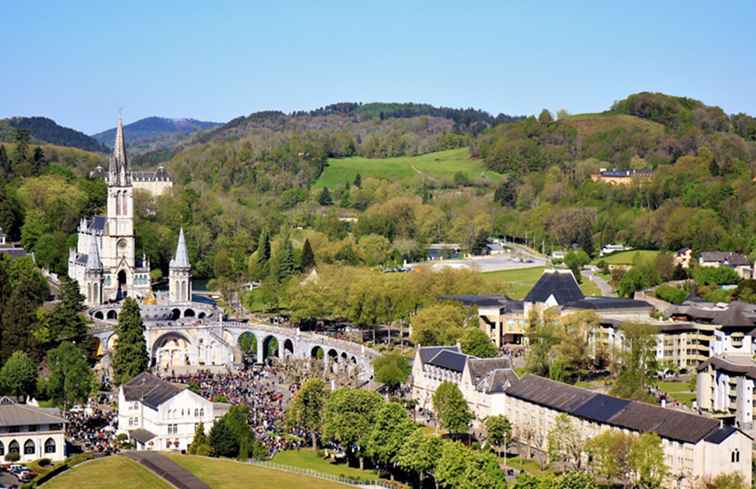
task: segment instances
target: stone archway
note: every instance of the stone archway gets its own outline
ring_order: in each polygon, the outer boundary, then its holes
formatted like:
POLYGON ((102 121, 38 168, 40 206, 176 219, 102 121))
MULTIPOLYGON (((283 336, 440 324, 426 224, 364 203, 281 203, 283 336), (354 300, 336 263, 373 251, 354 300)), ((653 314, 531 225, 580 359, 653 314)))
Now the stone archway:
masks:
POLYGON ((94 318, 100 320, 104 320, 105 318, 104 313, 101 311, 96 311, 94 314, 94 318))
POLYGON ((238 338, 237 342, 240 349, 243 355, 255 357, 257 350, 257 339, 255 335, 251 331, 246 331, 241 334, 238 338))
POLYGON ((154 365, 159 369, 164 370, 169 370, 178 367, 185 367, 191 365, 190 358, 190 350, 192 346, 191 342, 187 337, 180 333, 176 332, 170 332, 161 336, 154 342, 152 350, 152 357, 154 365))
POLYGON ((116 320, 117 318, 117 311, 112 309, 107 311, 106 318, 109 320, 116 320))
POLYGON ((171 312, 171 320, 176 320, 180 318, 181 317, 181 313, 180 309, 176 308, 173 308, 171 312))
POLYGON ((126 287, 127 279, 127 275, 125 270, 121 269, 117 274, 117 297, 118 299, 122 298, 126 296, 128 292, 126 287))
POLYGON ((191 308, 187 308, 184 312, 184 317, 187 318, 191 318, 195 317, 195 311, 192 309, 191 308))
POLYGON ((264 338, 262 346, 263 348, 263 361, 267 359, 272 357, 276 357, 276 358, 280 356, 280 346, 278 341, 275 336, 270 335, 264 338))
POLYGON ((284 342, 283 349, 284 356, 294 356, 294 345, 292 341, 292 340, 287 338, 284 342))
POLYGON ((321 360, 324 358, 325 354, 323 348, 319 346, 316 346, 312 348, 310 357, 316 359, 321 360))
POLYGON ((338 363, 339 359, 338 353, 335 349, 330 349, 328 352, 329 363, 338 363))

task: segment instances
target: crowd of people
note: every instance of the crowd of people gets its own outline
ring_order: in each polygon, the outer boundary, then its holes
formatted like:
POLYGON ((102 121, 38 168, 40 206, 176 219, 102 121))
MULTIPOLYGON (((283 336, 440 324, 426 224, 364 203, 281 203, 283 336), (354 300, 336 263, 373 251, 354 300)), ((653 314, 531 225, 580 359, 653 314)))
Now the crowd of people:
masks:
POLYGON ((305 442, 306 434, 285 428, 285 410, 288 402, 298 388, 298 378, 292 378, 293 371, 277 366, 266 366, 225 373, 215 373, 204 371, 183 375, 168 377, 168 381, 186 384, 201 396, 214 401, 245 405, 249 408, 250 414, 249 421, 256 438, 268 451, 271 455, 278 451, 301 447, 305 442))
POLYGON ((105 454, 109 454, 117 450, 116 436, 117 424, 117 412, 111 406, 91 403, 85 407, 70 410, 65 413, 66 422, 66 439, 82 451, 90 451, 105 454))

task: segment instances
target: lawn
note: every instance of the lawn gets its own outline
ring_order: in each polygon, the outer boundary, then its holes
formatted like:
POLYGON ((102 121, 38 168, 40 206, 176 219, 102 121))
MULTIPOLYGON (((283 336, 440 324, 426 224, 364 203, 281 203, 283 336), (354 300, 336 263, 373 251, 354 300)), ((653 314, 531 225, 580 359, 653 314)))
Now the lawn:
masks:
POLYGON ((679 402, 690 406, 696 397, 695 391, 692 391, 688 382, 686 381, 663 381, 659 383, 658 387, 669 395, 673 399, 679 402))
MULTIPOLYGON (((524 298, 543 273, 545 268, 543 267, 533 267, 531 268, 526 268, 482 273, 483 278, 486 283, 494 285, 495 284, 505 283, 507 294, 510 298, 520 300, 524 298)), ((583 282, 580 287, 583 293, 587 296, 596 296, 601 295, 600 290, 594 282, 583 276, 583 282)))
POLYGON ((314 186, 318 188, 326 186, 330 188, 340 188, 347 182, 353 182, 358 173, 363 177, 373 177, 391 180, 404 180, 413 178, 417 176, 427 176, 452 179, 455 173, 460 172, 470 179, 475 179, 481 176, 497 180, 501 177, 497 173, 488 171, 480 160, 471 159, 467 148, 455 149, 411 157, 400 157, 381 159, 373 158, 355 157, 335 159, 329 159, 326 167, 314 186))
POLYGON ((123 456, 113 456, 85 463, 55 477, 43 486, 47 489, 98 489, 107 488, 130 489, 172 489, 172 486, 135 462, 123 456))
POLYGON ((368 479, 379 479, 378 475, 373 470, 361 470, 357 468, 350 467, 345 464, 332 464, 318 456, 316 452, 311 449, 302 449, 298 450, 290 450, 277 453, 271 461, 276 463, 315 471, 340 476, 368 479))
POLYGON ((166 454, 169 458, 191 472, 214 489, 247 489, 251 487, 262 488, 291 489, 344 489, 344 485, 334 482, 292 474, 285 472, 236 462, 231 460, 172 454, 166 454))
POLYGON ((660 252, 657 250, 631 250, 629 251, 618 252, 610 255, 594 259, 593 262, 595 264, 602 260, 611 265, 632 265, 636 255, 640 255, 641 259, 655 258, 660 252))

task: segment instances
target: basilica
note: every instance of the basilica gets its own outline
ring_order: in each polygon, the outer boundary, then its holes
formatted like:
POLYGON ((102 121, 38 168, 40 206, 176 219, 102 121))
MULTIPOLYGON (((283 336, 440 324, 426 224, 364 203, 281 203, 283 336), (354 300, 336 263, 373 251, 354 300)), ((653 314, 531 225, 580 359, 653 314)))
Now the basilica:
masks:
MULTIPOLYGON (((144 254, 138 256, 136 251, 134 229, 134 173, 129 170, 122 119, 118 119, 115 142, 106 177, 107 187, 107 211, 105 216, 95 216, 81 221, 78 230, 77 248, 69 250, 68 275, 78 282, 86 303, 90 307, 120 300, 128 296, 142 299, 152 296, 149 261, 144 254)), ((191 272, 183 230, 181 230, 175 258, 171 261, 169 279, 169 296, 171 301, 184 302, 191 300, 191 272)))

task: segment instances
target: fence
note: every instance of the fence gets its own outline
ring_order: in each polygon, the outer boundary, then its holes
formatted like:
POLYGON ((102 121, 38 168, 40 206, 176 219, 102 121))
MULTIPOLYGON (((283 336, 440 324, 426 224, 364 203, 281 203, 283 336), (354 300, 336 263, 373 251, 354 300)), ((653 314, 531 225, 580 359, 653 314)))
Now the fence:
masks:
POLYGON ((312 470, 299 468, 267 461, 250 461, 251 464, 262 467, 310 477, 337 482, 355 487, 381 487, 389 489, 396 489, 403 486, 400 484, 382 480, 359 479, 329 474, 312 470))

